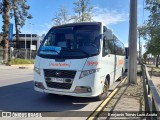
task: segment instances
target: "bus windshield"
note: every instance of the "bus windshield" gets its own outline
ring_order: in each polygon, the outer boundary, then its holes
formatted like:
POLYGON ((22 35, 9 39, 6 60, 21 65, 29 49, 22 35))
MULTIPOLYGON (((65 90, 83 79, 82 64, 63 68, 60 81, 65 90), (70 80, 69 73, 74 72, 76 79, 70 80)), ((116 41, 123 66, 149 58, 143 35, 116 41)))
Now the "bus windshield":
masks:
POLYGON ((64 58, 73 57, 86 57, 93 56, 99 54, 100 44, 100 37, 101 39, 100 30, 100 25, 75 25, 77 26, 62 27, 52 28, 48 33, 42 42, 41 46, 39 49, 38 54, 41 56, 46 57, 48 56, 61 57, 63 56, 64 58))

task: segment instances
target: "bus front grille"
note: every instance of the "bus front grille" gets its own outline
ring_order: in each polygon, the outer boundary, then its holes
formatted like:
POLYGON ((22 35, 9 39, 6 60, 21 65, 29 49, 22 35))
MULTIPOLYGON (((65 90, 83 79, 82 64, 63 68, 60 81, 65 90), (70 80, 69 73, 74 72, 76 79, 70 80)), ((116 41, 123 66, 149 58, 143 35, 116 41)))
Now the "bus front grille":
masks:
POLYGON ((50 77, 63 78, 70 78, 74 79, 76 72, 77 71, 69 70, 58 70, 48 69, 44 69, 44 73, 45 77, 50 77))
POLYGON ((48 87, 52 88, 61 89, 70 89, 72 85, 72 83, 62 83, 50 82, 46 82, 48 87))
POLYGON ((72 85, 72 83, 76 74, 76 71, 68 70, 58 70, 48 69, 44 69, 44 73, 45 79, 47 86, 51 88, 62 89, 70 89, 72 85), (46 78, 50 78, 48 79, 53 78, 67 78, 68 80, 68 78, 72 81, 70 83, 66 83, 52 82, 51 81, 46 79, 46 78))

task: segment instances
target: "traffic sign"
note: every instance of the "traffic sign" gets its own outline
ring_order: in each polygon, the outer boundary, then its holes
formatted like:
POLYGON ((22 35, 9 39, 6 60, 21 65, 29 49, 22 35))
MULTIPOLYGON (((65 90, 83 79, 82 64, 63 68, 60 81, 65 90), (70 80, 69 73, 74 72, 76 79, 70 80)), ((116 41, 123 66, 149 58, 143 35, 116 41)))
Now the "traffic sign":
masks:
POLYGON ((8 35, 8 40, 11 40, 9 41, 13 40, 13 24, 11 23, 10 22, 8 35))

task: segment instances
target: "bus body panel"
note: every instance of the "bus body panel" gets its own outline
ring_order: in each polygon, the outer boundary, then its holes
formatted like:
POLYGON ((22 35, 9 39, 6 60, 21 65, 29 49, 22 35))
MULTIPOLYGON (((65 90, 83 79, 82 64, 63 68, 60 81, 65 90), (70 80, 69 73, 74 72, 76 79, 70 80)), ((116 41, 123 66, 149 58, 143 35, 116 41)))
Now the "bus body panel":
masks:
MULTIPOLYGON (((83 78, 79 78, 82 71, 83 70, 86 70, 95 69, 95 67, 96 65, 98 69, 100 66, 100 64, 96 64, 96 60, 98 56, 92 57, 87 59, 87 63, 86 61, 86 57, 85 59, 80 59, 80 61, 76 60, 69 60, 69 61, 74 64, 69 66, 71 67, 54 67, 47 64, 50 64, 50 60, 44 59, 37 56, 36 59, 35 67, 39 67, 38 62, 39 60, 40 64, 41 75, 38 75, 35 71, 34 74, 34 80, 38 82, 42 82, 44 86, 44 90, 38 89, 40 88, 35 87, 35 91, 36 90, 40 92, 48 92, 49 90, 49 93, 60 94, 60 93, 64 95, 81 96, 81 97, 90 96, 96 96, 100 94, 101 93, 103 84, 102 81, 104 81, 104 79, 101 75, 101 72, 97 72, 99 73, 89 75, 83 78), (61 89, 57 89, 48 87, 45 81, 44 69, 48 69, 65 70, 76 70, 76 74, 72 84, 72 86, 71 88, 67 90, 61 89), (91 87, 92 91, 92 93, 75 93, 74 91, 76 87, 77 86, 86 86, 91 87), (83 68, 84 65, 84 69, 83 68)), ((57 62, 52 61, 52 64, 56 64, 57 62)), ((68 61, 64 63, 68 64, 67 63, 68 61)), ((65 64, 63 63, 62 63, 60 64, 65 64)))
POLYGON ((79 59, 73 60, 75 59, 68 59, 67 61, 67 59, 63 62, 56 62, 55 59, 41 59, 40 62, 40 69, 54 69, 69 70, 74 70, 81 71, 86 62, 87 58, 83 58, 85 59, 79 59))
MULTIPOLYGON (((100 43, 99 50, 100 48, 99 54, 93 56, 89 56, 84 58, 74 59, 65 59, 61 61, 61 58, 63 58, 63 54, 60 59, 59 57, 58 59, 44 58, 37 55, 35 61, 34 84, 34 89, 37 91, 41 92, 57 94, 74 96, 83 97, 92 97, 100 95, 102 93, 104 84, 107 77, 109 76, 109 85, 112 85, 114 81, 118 79, 122 74, 122 70, 124 70, 124 56, 113 54, 110 53, 105 56, 102 55, 103 44, 103 25, 98 23, 100 26, 100 35, 102 35, 102 38, 100 38, 100 43), (51 84, 55 85, 55 82, 49 82, 55 80, 55 78, 62 78, 64 82, 68 79, 70 79, 72 83, 68 83, 70 86, 71 87, 66 89, 56 88, 57 87, 63 87, 61 86, 67 83, 56 83, 58 85, 55 87, 50 87, 51 84), (64 75, 69 74, 67 75, 71 75, 74 73, 74 77, 72 76, 72 78, 63 78, 65 76, 61 75, 57 77, 56 73, 57 74, 58 74, 64 71, 64 75), (52 76, 54 73, 55 75, 56 76, 52 76), (51 75, 51 76, 47 77, 49 76, 47 75, 51 75)), ((67 36, 68 40, 69 38, 72 39, 70 35, 67 36)), ((86 25, 88 25, 85 23, 81 23, 86 25)), ((68 28, 66 28, 70 30, 72 29, 68 28)), ((92 46, 92 49, 89 50, 93 49, 94 46, 92 46)), ((75 23, 75 25, 79 23, 75 23)), ((81 38, 80 36, 79 39, 81 38)))

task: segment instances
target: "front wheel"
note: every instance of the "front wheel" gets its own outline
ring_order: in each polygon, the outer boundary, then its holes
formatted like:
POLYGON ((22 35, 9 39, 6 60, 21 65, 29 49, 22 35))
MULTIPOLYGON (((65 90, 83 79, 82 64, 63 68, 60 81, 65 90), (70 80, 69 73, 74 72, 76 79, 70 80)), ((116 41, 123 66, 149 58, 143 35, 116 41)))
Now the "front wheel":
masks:
POLYGON ((103 88, 103 92, 95 98, 98 100, 103 100, 107 97, 108 93, 109 86, 108 81, 106 78, 105 83, 103 88))

